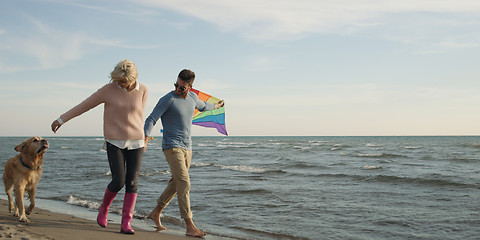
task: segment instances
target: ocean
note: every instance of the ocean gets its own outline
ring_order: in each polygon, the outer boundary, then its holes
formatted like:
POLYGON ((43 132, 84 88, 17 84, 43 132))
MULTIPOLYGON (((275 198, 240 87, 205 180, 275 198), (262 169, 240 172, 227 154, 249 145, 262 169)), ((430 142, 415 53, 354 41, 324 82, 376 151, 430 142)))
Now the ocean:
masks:
MULTIPOLYGON (((480 239, 480 136, 386 136, 382 137, 193 137, 193 159, 190 171, 191 183, 191 201, 195 224, 209 233, 205 239, 436 239, 480 239)), ((50 208, 67 205, 79 213, 83 212, 95 216, 107 185, 111 179, 106 153, 102 148, 104 141, 102 137, 49 137, 50 148, 45 155, 43 175, 37 190, 37 199, 50 202, 50 208)), ((145 218, 156 204, 156 200, 170 180, 170 171, 162 151, 161 136, 151 141, 144 155, 139 181, 139 192, 133 226, 145 226, 153 231, 154 223, 145 218)), ((180 217, 176 197, 163 212, 162 222, 169 228, 183 233, 183 223, 180 217)), ((17 153, 12 149, 26 138, 21 137, 1 137, 1 164, 17 153)), ((110 215, 114 218, 120 213, 123 199, 123 189, 114 201, 110 215)))

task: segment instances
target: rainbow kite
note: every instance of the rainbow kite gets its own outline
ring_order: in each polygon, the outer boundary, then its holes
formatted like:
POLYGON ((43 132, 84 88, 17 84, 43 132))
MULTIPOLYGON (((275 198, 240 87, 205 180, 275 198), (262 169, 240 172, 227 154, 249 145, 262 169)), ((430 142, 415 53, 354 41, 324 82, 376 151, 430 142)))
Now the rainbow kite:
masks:
MULTIPOLYGON (((224 107, 223 107, 209 111, 201 112, 196 109, 193 116, 192 124, 195 125, 212 128, 216 128, 219 133, 223 134, 228 136, 225 125, 225 111, 224 107)), ((215 104, 221 100, 205 93, 192 88, 190 91, 196 93, 200 100, 207 102, 213 103, 215 104)))

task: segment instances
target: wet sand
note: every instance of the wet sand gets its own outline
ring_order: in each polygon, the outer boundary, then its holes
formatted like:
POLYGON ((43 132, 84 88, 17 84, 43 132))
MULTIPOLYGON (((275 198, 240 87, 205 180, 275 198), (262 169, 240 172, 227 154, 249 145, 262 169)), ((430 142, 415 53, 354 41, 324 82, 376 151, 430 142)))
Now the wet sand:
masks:
POLYGON ((86 239, 120 240, 124 239, 161 240, 177 240, 200 239, 184 236, 180 236, 159 232, 149 231, 133 226, 135 233, 134 235, 123 234, 119 232, 120 228, 120 224, 111 223, 105 228, 100 227, 95 221, 79 218, 71 215, 65 214, 54 213, 50 211, 38 208, 35 208, 31 215, 27 216, 31 222, 25 223, 19 222, 17 217, 12 216, 8 211, 8 204, 6 200, 0 199, 0 239, 23 239, 21 240, 38 239, 43 240, 48 239, 50 240, 77 239, 81 240, 86 239))

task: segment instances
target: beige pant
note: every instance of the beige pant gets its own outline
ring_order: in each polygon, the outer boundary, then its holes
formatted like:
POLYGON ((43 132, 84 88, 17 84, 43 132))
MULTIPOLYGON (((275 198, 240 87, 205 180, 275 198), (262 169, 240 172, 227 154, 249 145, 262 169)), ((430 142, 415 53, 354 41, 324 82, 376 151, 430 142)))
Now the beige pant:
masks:
POLYGON ((169 149, 166 149, 163 151, 171 170, 172 177, 169 182, 167 186, 157 201, 160 206, 166 207, 176 194, 177 196, 181 217, 185 219, 189 219, 193 218, 193 214, 190 208, 190 200, 189 196, 190 186, 190 180, 188 171, 190 167, 192 156, 192 150, 188 150, 181 148, 173 148, 169 149))

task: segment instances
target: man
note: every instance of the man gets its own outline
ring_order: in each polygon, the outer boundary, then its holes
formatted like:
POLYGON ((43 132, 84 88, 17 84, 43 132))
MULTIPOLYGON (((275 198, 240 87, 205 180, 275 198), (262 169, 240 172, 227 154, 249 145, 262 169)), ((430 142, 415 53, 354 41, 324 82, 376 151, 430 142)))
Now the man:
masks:
POLYGON ((172 176, 167 186, 157 201, 157 205, 148 216, 153 220, 157 227, 157 231, 165 230, 166 228, 161 224, 160 217, 161 212, 169 203, 177 194, 181 217, 185 220, 186 228, 186 236, 201 237, 207 234, 196 227, 193 222, 193 216, 190 206, 189 189, 190 191, 190 181, 188 172, 191 162, 192 157, 191 140, 191 127, 194 110, 205 111, 221 108, 224 104, 223 100, 215 104, 201 101, 195 93, 190 92, 195 78, 195 72, 184 68, 179 74, 175 85, 175 90, 168 93, 160 99, 149 117, 146 119, 144 128, 145 134, 145 143, 147 143, 153 127, 161 117, 163 128, 163 138, 162 149, 169 165, 171 170, 172 176))

